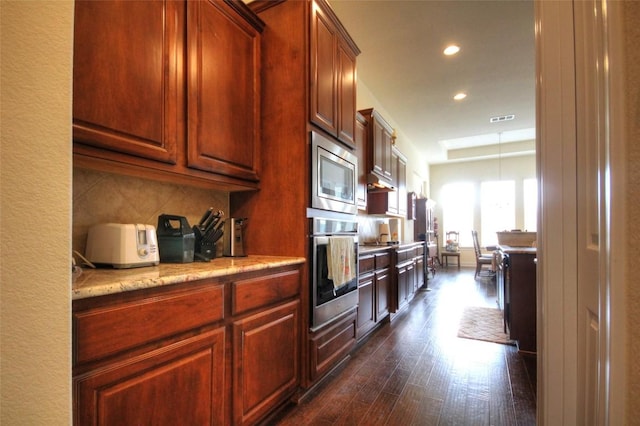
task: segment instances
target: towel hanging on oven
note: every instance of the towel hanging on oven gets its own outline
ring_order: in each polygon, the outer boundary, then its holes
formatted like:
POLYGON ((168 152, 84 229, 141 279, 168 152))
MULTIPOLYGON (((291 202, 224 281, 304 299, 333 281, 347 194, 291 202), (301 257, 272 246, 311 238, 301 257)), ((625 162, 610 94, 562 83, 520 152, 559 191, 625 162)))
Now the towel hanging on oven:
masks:
POLYGON ((333 281, 334 291, 341 287, 352 280, 356 277, 356 271, 354 245, 354 241, 352 237, 339 237, 329 237, 327 249, 328 265, 328 278, 333 281))

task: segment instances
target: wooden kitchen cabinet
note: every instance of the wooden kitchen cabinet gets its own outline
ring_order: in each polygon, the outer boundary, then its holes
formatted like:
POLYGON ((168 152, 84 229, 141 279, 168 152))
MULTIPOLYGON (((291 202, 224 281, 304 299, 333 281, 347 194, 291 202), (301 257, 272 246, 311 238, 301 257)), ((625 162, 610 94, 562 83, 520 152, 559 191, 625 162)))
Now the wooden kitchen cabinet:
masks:
POLYGON ((182 33, 184 16, 184 5, 177 2, 145 1, 120 2, 116 1, 76 1, 74 21, 73 116, 73 136, 76 143, 176 165, 178 158, 178 146, 181 141, 181 70, 180 60, 184 50, 182 33))
POLYGON ((73 361, 74 425, 167 424, 256 424, 295 394, 300 382, 300 310, 301 268, 299 264, 260 271, 243 273, 231 276, 157 287, 73 301, 73 361))
POLYGON ((324 1, 315 1, 311 9, 310 66, 310 95, 311 99, 310 112, 310 121, 323 129, 350 147, 355 147, 356 118, 356 58, 360 51, 339 22, 331 10, 324 1))
POLYGON ((385 192, 379 191, 370 192, 368 195, 368 214, 382 214, 392 216, 405 217, 407 213, 407 193, 406 180, 407 158, 396 148, 392 146, 391 163, 392 183, 396 191, 385 192))
POLYGON ((259 141, 260 117, 260 33, 264 25, 241 1, 199 1, 75 1, 73 100, 74 165, 159 180, 175 181, 228 190, 244 190, 258 187, 260 159, 259 141))
POLYGON ((272 408, 287 400, 296 389, 299 382, 299 330, 300 304, 297 300, 264 312, 257 313, 233 323, 233 361, 234 369, 233 402, 233 425, 254 424, 270 412, 272 408))
POLYGON ((359 256, 359 270, 360 276, 358 289, 359 293, 359 297, 357 321, 357 337, 359 341, 379 324, 389 316, 389 295, 390 275, 389 271, 390 261, 390 254, 387 249, 383 252, 366 254, 359 256))
POLYGON ((356 330, 356 321, 357 312, 355 307, 354 309, 346 312, 329 323, 319 331, 312 332, 309 337, 310 380, 315 381, 321 378, 330 371, 354 349, 357 337, 356 330))
POLYGON ((393 186, 393 176, 392 167, 394 167, 392 162, 393 130, 386 120, 375 109, 366 109, 359 111, 368 123, 367 130, 367 160, 366 165, 367 169, 367 173, 371 173, 387 186, 393 186))
POLYGON ((398 247, 394 250, 395 258, 395 279, 392 286, 393 290, 393 299, 391 312, 395 314, 405 308, 414 297, 419 288, 424 284, 424 243, 415 243, 398 247))
POLYGON ((366 155, 367 149, 367 122, 360 112, 357 112, 356 115, 355 152, 358 162, 358 179, 356 189, 356 198, 358 209, 365 211, 367 210, 367 192, 368 176, 366 155))
MULTIPOLYGON (((266 25, 262 37, 261 95, 261 151, 269 154, 269 166, 261 170, 261 182, 265 183, 261 191, 235 192, 230 196, 230 211, 233 216, 254 218, 268 215, 269 226, 261 227, 258 232, 246 232, 244 241, 249 254, 268 253, 276 255, 298 256, 310 259, 309 236, 311 232, 307 214, 311 197, 310 132, 316 131, 342 145, 353 146, 344 136, 350 132, 352 139, 354 130, 348 131, 346 116, 355 122, 355 104, 348 108, 347 84, 356 87, 355 72, 350 82, 346 70, 350 67, 347 60, 352 52, 360 53, 326 0, 273 1, 255 0, 247 4, 266 25), (342 89, 334 92, 340 68, 342 89), (343 108, 336 120, 332 108, 343 108), (314 67, 318 67, 318 76, 315 75, 314 67)), ((346 328, 337 328, 330 324, 320 330, 310 330, 311 288, 305 284, 301 296, 301 366, 302 372, 301 387, 309 389, 349 354, 355 343, 355 311, 337 321, 346 328)), ((303 267, 303 282, 310 283, 309 264, 303 267)))
POLYGON ((188 167, 257 182, 260 163, 260 34, 261 28, 256 17, 251 21, 247 21, 247 15, 237 13, 237 9, 222 1, 203 0, 199 1, 187 1, 187 67, 188 167))
POLYGON ((108 368, 98 369, 74 377, 74 425, 136 425, 143 424, 166 425, 188 424, 213 425, 224 424, 224 362, 225 331, 222 327, 154 350, 109 364, 108 368))

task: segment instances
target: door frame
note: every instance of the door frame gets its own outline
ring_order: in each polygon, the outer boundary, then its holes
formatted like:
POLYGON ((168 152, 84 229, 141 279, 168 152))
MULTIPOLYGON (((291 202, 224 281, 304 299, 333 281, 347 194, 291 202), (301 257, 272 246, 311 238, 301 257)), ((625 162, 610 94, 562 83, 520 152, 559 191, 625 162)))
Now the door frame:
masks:
MULTIPOLYGON (((576 143, 575 42, 573 2, 555 1, 536 1, 535 6, 536 59, 536 158, 539 188, 537 303, 538 309, 538 394, 538 424, 576 424, 578 410, 582 410, 578 386, 577 355, 578 347, 577 330, 577 230, 576 143)), ((608 134, 609 140, 607 164, 610 172, 604 201, 607 218, 602 264, 605 270, 601 285, 605 296, 601 304, 603 310, 602 333, 603 373, 599 388, 603 413, 595 424, 625 424, 626 377, 625 280, 626 239, 625 188, 625 134, 623 30, 622 10, 624 5, 612 0, 600 0, 608 13, 602 33, 606 34, 609 59, 608 83, 609 103, 606 113, 609 119, 608 134)))

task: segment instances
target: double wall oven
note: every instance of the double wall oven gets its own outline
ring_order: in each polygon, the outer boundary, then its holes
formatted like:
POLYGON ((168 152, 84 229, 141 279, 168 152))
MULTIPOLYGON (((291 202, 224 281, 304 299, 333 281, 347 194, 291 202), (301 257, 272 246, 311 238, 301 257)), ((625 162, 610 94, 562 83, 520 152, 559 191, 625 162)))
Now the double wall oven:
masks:
POLYGON ((312 130, 310 139, 311 149, 311 197, 309 218, 311 233, 310 237, 311 251, 310 268, 311 284, 311 328, 316 329, 356 307, 358 303, 357 285, 358 281, 358 232, 356 190, 357 178, 357 156, 337 142, 312 130))

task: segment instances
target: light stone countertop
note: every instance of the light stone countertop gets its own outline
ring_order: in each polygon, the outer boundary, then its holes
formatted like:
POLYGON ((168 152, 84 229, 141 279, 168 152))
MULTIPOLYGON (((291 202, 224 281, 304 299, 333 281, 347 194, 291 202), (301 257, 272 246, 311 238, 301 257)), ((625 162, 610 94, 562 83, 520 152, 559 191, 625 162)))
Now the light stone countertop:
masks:
POLYGON ((531 254, 536 255, 537 253, 537 248, 535 247, 520 247, 504 245, 498 245, 498 248, 505 253, 510 254, 531 254))
POLYGON ((210 262, 176 263, 162 263, 157 266, 123 269, 93 269, 85 268, 80 276, 73 280, 72 295, 73 300, 142 289, 168 285, 216 277, 221 277, 238 273, 255 271, 303 263, 306 261, 303 257, 257 256, 252 255, 245 257, 223 257, 214 259, 210 262))

